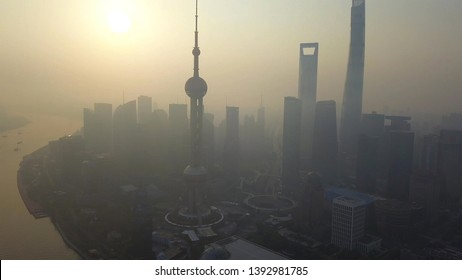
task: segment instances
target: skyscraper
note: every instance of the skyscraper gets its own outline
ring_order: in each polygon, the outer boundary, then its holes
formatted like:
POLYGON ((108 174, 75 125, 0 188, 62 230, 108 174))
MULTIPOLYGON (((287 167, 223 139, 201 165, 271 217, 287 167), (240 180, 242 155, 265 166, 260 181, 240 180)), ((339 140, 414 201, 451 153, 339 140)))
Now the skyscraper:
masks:
POLYGON ((131 156, 134 154, 135 144, 135 140, 134 135, 136 135, 137 122, 136 107, 136 99, 131 101, 117 107, 114 112, 113 121, 113 132, 114 154, 117 156, 123 156, 121 157, 131 156))
POLYGON ((184 170, 184 178, 186 185, 186 197, 187 201, 186 205, 182 205, 165 216, 166 221, 177 226, 188 227, 194 227, 209 226, 220 222, 223 218, 222 213, 216 208, 207 206, 204 200, 204 190, 206 183, 207 170, 202 163, 202 140, 203 112, 204 108, 203 103, 203 98, 207 91, 207 83, 199 75, 199 59, 200 51, 198 45, 198 1, 196 0, 195 31, 195 45, 192 53, 194 57, 194 68, 193 77, 187 80, 185 87, 185 91, 190 99, 190 137, 191 145, 189 165, 184 170))
POLYGON ((184 165, 187 164, 189 142, 188 139, 188 127, 187 104, 169 104, 169 117, 168 121, 169 125, 168 130, 168 135, 169 157, 171 171, 176 174, 182 173, 184 169, 184 165))
POLYGON ((347 155, 353 155, 356 153, 357 143, 361 119, 363 90, 364 70, 365 40, 365 0, 353 0, 351 11, 351 22, 350 45, 348 66, 343 99, 339 137, 340 141, 340 148, 341 152, 347 155))
POLYGON ((299 75, 299 82, 298 97, 300 100, 302 105, 301 114, 301 138, 300 142, 301 146, 301 166, 305 169, 310 166, 313 146, 313 130, 316 105, 317 83, 318 57, 318 43, 302 43, 300 46, 299 75))
POLYGON ((282 157, 282 172, 281 176, 282 184, 290 189, 294 190, 298 185, 299 181, 300 159, 300 153, 301 107, 301 101, 294 97, 284 97, 284 118, 283 122, 282 157))
POLYGON ((441 185, 441 194, 442 202, 448 207, 452 207, 460 203, 460 199, 462 198, 462 130, 441 130, 439 140, 439 144, 437 166, 437 173, 438 179, 441 185))
POLYGON ((317 101, 314 128, 313 151, 313 170, 319 173, 323 179, 324 182, 330 182, 335 181, 337 174, 337 167, 338 163, 337 158, 338 153, 337 134, 336 103, 332 100, 327 101, 317 101))
POLYGON ((378 169, 379 151, 379 145, 380 141, 379 137, 375 136, 371 136, 364 134, 360 134, 358 142, 358 154, 356 170, 356 180, 358 189, 364 192, 371 193, 375 193, 376 182, 377 178, 378 169))
POLYGON ((414 138, 414 132, 398 131, 391 131, 389 134, 389 147, 388 154, 389 152, 388 172, 387 195, 388 197, 404 201, 409 201, 410 185, 412 172, 413 162, 414 138))
POLYGON ((239 175, 239 150, 240 146, 239 133, 239 107, 232 107, 226 106, 226 130, 224 150, 223 156, 224 164, 224 172, 228 180, 233 181, 237 179, 239 175))
POLYGON ((112 141, 113 143, 112 134, 113 125, 112 122, 112 104, 100 103, 94 103, 94 110, 87 108, 84 109, 84 133, 85 151, 92 153, 108 153, 112 151, 112 141))

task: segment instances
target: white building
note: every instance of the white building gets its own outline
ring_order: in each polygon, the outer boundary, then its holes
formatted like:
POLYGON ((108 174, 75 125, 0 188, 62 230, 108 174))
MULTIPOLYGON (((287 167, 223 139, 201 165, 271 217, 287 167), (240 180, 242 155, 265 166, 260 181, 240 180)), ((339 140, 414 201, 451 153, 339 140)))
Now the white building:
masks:
POLYGON ((343 197, 338 197, 333 200, 332 209, 332 230, 331 243, 339 247, 351 250, 355 249, 357 241, 364 235, 365 215, 365 211, 366 205, 364 201, 356 198, 341 196, 343 197))

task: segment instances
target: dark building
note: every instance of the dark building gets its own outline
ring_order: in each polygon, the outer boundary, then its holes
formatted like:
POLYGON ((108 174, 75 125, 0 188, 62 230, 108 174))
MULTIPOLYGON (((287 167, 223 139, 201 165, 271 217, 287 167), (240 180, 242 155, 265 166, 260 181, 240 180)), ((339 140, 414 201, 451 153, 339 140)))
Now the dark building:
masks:
POLYGON ((325 182, 331 182, 335 181, 337 174, 337 167, 338 163, 337 159, 338 151, 337 135, 336 114, 336 105, 335 101, 331 100, 329 101, 319 101, 316 105, 316 110, 314 128, 313 151, 312 153, 313 163, 312 162, 313 170, 319 173, 325 182))
POLYGON ((451 130, 462 130, 462 114, 458 113, 454 113, 447 115, 443 116, 442 121, 441 127, 444 129, 451 130))
POLYGON ((363 192, 370 193, 375 193, 376 182, 377 178, 378 165, 379 151, 379 137, 375 136, 371 136, 364 134, 359 135, 358 148, 357 164, 356 173, 356 180, 358 189, 363 192))
POLYGON ((342 107, 340 129, 339 133, 340 147, 341 152, 347 155, 354 155, 357 147, 357 141, 360 127, 362 110, 364 70, 365 40, 365 0, 353 0, 351 10, 351 23, 350 46, 347 73, 342 107))
POLYGON ((439 144, 437 166, 437 174, 441 187, 441 197, 442 201, 446 207, 453 207, 460 203, 462 195, 462 131, 458 130, 441 130, 439 140, 439 144))
POLYGON ((301 199, 299 203, 297 217, 298 217, 297 222, 303 232, 307 233, 311 233, 317 235, 322 234, 324 229, 324 225, 326 222, 324 210, 325 204, 325 199, 321 176, 315 172, 310 172, 307 177, 307 181, 305 185, 301 199))
POLYGON ((87 108, 84 109, 84 123, 83 132, 85 144, 85 150, 90 153, 108 153, 112 151, 112 144, 113 140, 112 131, 113 127, 112 118, 112 104, 100 103, 94 103, 94 110, 87 108))
POLYGON ((437 135, 430 134, 428 135, 424 135, 423 138, 422 148, 420 158, 419 169, 427 173, 435 175, 437 171, 437 161, 438 153, 439 139, 437 135))
POLYGON ((232 107, 226 106, 226 131, 223 156, 224 171, 226 178, 230 183, 234 182, 238 179, 239 175, 240 144, 239 127, 239 107, 232 107))
POLYGON ((299 75, 299 82, 298 97, 300 100, 302 105, 301 120, 301 141, 300 139, 301 147, 300 153, 301 159, 301 165, 303 169, 308 168, 311 160, 313 145, 313 137, 314 121, 316 106, 317 84, 318 58, 318 43, 301 43, 300 48, 299 75))
POLYGON ((113 133, 114 155, 124 157, 131 156, 134 154, 136 143, 137 125, 136 102, 137 101, 133 100, 117 107, 114 112, 113 121, 113 133))
POLYGON ((184 167, 187 163, 188 156, 189 138, 188 128, 187 105, 185 104, 169 104, 169 131, 168 135, 169 149, 169 159, 170 163, 171 171, 176 174, 180 174, 184 169, 184 167))
POLYGON ((409 201, 411 174, 412 176, 414 142, 414 133, 401 131, 391 131, 389 134, 389 150, 388 171, 387 194, 388 197, 404 201, 409 201))
POLYGON ((370 136, 382 137, 384 133, 385 119, 385 115, 372 112, 374 113, 368 114, 362 114, 361 126, 361 130, 360 133, 363 134, 370 136))
POLYGON ((437 179, 436 175, 429 171, 425 170, 419 170, 413 173, 410 194, 410 202, 416 202, 424 207, 425 216, 425 220, 428 226, 436 223, 438 219, 438 215, 440 194, 440 188, 437 179))
POLYGON ((386 200, 377 200, 374 204, 374 209, 376 218, 375 221, 377 230, 380 236, 386 239, 407 239, 412 237, 420 229, 421 229, 424 223, 425 213, 423 207, 415 203, 411 203, 393 199, 388 199, 386 200))
POLYGON ((203 120, 203 143, 202 148, 204 163, 205 167, 210 170, 214 166, 215 162, 215 132, 214 119, 214 115, 210 113, 205 113, 203 120))
POLYGON ((284 109, 282 155, 282 172, 281 177, 283 185, 293 190, 297 188, 299 181, 300 159, 300 143, 301 117, 301 101, 294 97, 284 97, 284 109))

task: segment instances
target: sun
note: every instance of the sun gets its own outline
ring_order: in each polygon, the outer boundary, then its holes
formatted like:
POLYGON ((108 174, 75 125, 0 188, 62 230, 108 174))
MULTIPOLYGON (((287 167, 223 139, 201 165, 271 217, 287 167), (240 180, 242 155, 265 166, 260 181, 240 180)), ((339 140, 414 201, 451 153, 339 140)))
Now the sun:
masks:
POLYGON ((122 11, 120 10, 112 10, 107 13, 107 22, 112 32, 117 33, 123 33, 128 32, 131 26, 131 21, 128 15, 122 11))

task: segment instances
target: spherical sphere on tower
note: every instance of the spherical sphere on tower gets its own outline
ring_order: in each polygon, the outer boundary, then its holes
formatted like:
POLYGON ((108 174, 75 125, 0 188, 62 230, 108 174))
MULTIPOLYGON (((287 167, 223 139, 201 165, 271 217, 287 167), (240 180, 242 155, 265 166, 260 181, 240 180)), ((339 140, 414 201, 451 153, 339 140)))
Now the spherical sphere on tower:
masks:
POLYGON ((201 98, 206 95, 207 89, 207 84, 203 78, 199 77, 190 77, 192 78, 188 79, 185 85, 185 91, 188 96, 192 98, 201 98))

